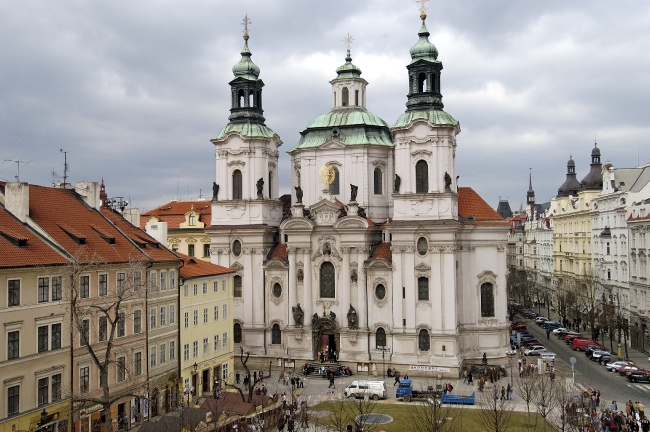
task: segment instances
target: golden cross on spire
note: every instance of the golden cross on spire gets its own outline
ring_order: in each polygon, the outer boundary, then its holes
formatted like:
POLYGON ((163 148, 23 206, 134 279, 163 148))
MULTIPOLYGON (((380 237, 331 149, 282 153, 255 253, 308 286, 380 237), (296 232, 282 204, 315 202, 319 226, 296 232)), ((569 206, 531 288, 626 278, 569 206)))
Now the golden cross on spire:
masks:
POLYGON ((354 38, 348 33, 346 37, 342 40, 346 45, 347 46, 347 50, 350 50, 350 48, 354 40, 354 38))
POLYGON ((421 13, 420 16, 422 20, 426 19, 426 2, 430 1, 428 0, 417 0, 418 3, 420 3, 420 9, 421 13))
POLYGON ((250 19, 247 17, 247 13, 242 21, 241 25, 245 26, 244 27, 244 39, 247 40, 248 40, 248 25, 252 23, 250 19))

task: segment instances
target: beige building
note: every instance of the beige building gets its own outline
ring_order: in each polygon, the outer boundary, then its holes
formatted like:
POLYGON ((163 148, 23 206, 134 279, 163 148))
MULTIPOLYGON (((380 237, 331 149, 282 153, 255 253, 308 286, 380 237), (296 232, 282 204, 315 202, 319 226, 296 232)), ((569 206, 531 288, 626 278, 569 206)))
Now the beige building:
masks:
POLYGON ((187 256, 183 256, 183 265, 180 269, 182 291, 180 298, 180 325, 181 353, 180 366, 182 382, 181 390, 186 398, 211 393, 216 389, 224 388, 223 382, 233 383, 234 364, 233 343, 233 280, 234 270, 187 256))
MULTIPOLYGON (((0 208, 0 321, 2 328, 0 335, 0 368, 2 380, 0 384, 0 431, 28 431, 40 430, 42 426, 56 425, 59 431, 68 431, 70 402, 69 383, 71 378, 69 317, 62 291, 62 276, 68 261, 66 257, 55 249, 43 236, 23 225, 24 221, 13 216, 5 207, 15 211, 17 203, 2 201, 0 208)), ((3 184, 0 188, 13 188, 17 186, 3 184)))
POLYGON ((166 246, 174 251, 210 262, 210 239, 206 234, 205 228, 211 224, 211 202, 206 200, 196 201, 172 201, 140 215, 140 227, 158 239, 162 239, 166 235, 167 241, 166 246), (166 223, 166 232, 157 237, 153 232, 163 230, 166 223))
POLYGON ((595 146, 591 153, 591 167, 586 177, 580 183, 576 178, 576 167, 572 157, 567 164, 566 180, 558 190, 558 195, 551 199, 551 209, 553 232, 553 246, 554 274, 558 312, 570 321, 585 322, 585 315, 593 305, 595 296, 594 275, 592 264, 592 224, 591 213, 593 209, 592 202, 602 191, 602 175, 599 149, 595 146))

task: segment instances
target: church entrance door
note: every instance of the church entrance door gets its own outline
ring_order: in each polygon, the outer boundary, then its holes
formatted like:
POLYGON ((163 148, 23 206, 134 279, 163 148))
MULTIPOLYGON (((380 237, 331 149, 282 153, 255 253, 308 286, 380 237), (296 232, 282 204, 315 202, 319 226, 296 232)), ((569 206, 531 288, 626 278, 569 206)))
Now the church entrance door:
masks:
POLYGON ((336 338, 334 333, 331 329, 327 329, 322 331, 319 340, 319 351, 318 355, 320 360, 329 361, 335 359, 335 354, 338 350, 336 342, 336 338), (324 359, 320 357, 322 357, 324 352, 324 359))

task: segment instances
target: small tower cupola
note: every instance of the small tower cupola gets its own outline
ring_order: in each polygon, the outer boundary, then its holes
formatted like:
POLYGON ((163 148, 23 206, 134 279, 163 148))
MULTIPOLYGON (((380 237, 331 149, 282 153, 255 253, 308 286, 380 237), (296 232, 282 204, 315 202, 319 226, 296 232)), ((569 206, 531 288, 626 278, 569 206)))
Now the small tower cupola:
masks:
POLYGON ((603 185, 602 170, 601 161, 600 163, 601 154, 596 143, 591 153, 591 159, 590 170, 581 183, 582 188, 586 190, 602 190, 603 185))
POLYGON ((247 17, 244 20, 245 33, 243 37, 245 41, 244 47, 241 52, 241 59, 232 69, 235 79, 230 82, 231 90, 231 114, 228 119, 234 123, 251 123, 264 124, 265 118, 263 117, 262 100, 262 88, 264 85, 263 81, 259 79, 260 69, 251 59, 252 54, 249 49, 248 44, 249 37, 248 32, 248 23, 250 22, 247 17))
POLYGON ((361 77, 361 71, 356 65, 352 64, 350 49, 353 39, 349 34, 342 41, 346 43, 347 51, 346 61, 343 65, 336 69, 337 77, 329 82, 332 85, 333 109, 350 108, 365 108, 366 104, 365 93, 367 81, 361 77))
POLYGON ((558 190, 558 197, 566 197, 570 195, 577 195, 578 191, 580 190, 581 186, 576 177, 575 163, 571 156, 567 164, 567 172, 565 181, 558 190))
POLYGON ((534 191, 532 187, 532 168, 529 174, 529 187, 526 195, 527 197, 527 205, 529 206, 531 214, 531 218, 535 217, 534 216, 535 200, 535 195, 534 191))
POLYGON ((437 60, 438 55, 438 51, 434 44, 430 42, 428 38, 430 34, 426 27, 425 21, 427 16, 425 11, 423 10, 420 16, 422 20, 422 25, 418 34, 420 39, 410 50, 412 61, 407 67, 409 75, 409 88, 407 105, 407 111, 436 109, 441 110, 444 108, 440 87, 440 75, 443 68, 442 63, 437 60))

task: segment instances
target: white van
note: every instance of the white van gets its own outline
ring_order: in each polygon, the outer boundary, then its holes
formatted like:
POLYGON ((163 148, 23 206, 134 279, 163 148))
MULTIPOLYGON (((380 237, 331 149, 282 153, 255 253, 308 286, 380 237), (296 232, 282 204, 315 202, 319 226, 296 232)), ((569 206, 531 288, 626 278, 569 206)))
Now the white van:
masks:
POLYGON ((376 400, 387 397, 387 393, 384 381, 352 381, 344 390, 345 397, 363 398, 367 397, 376 400))

